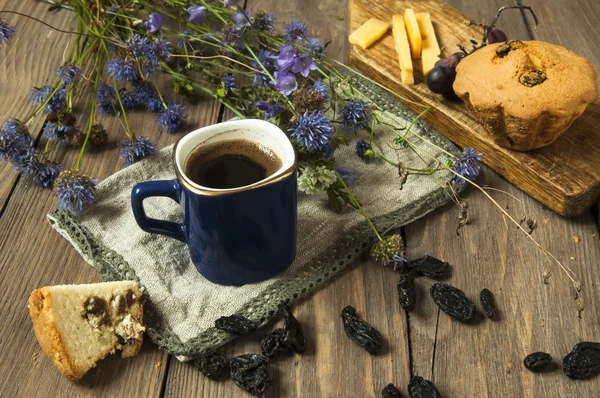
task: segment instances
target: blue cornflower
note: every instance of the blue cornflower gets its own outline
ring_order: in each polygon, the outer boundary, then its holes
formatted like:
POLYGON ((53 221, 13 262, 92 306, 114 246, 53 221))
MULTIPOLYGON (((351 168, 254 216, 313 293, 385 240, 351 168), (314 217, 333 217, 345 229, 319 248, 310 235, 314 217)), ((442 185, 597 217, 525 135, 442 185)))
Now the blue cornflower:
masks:
POLYGON ((187 8, 187 11, 189 15, 188 21, 192 23, 203 24, 205 20, 206 14, 206 8, 203 6, 195 5, 197 6, 192 6, 187 8))
POLYGON ((275 30, 274 17, 271 15, 263 11, 261 11, 256 14, 254 19, 253 26, 255 30, 269 34, 273 33, 275 30))
POLYGON ((48 139, 53 140, 57 140, 63 142, 67 142, 73 135, 76 131, 74 127, 72 126, 65 125, 59 122, 49 122, 45 124, 43 129, 43 133, 48 139))
POLYGON ((308 41, 309 48, 311 52, 317 55, 322 53, 324 50, 324 46, 322 42, 316 38, 309 38, 308 41))
POLYGON ((1 46, 7 43, 11 39, 15 32, 15 28, 8 25, 8 22, 0 18, 0 46, 1 46))
MULTIPOLYGON (((65 91, 64 87, 60 87, 52 96, 52 97, 46 105, 45 109, 45 113, 58 112, 66 105, 66 98, 65 91)), ((54 90, 51 85, 46 85, 41 88, 34 87, 32 91, 31 99, 32 105, 38 105, 44 103, 48 97, 54 90)))
POLYGON ((463 153, 462 157, 456 162, 454 169, 456 173, 460 174, 461 177, 454 174, 453 176, 453 180, 459 182, 465 182, 465 180, 473 180, 479 175, 480 171, 480 167, 481 155, 475 149, 471 148, 466 148, 463 153))
POLYGON ((349 168, 341 166, 336 166, 335 168, 337 172, 341 177, 344 182, 349 186, 353 185, 359 178, 360 175, 358 171, 352 168, 349 168))
POLYGON ((156 58, 156 55, 154 51, 154 48, 150 42, 148 37, 136 33, 126 41, 127 49, 131 56, 137 60, 144 58, 156 58))
POLYGON ((272 106, 267 102, 263 100, 260 100, 256 102, 256 108, 264 112, 264 117, 265 119, 269 119, 275 117, 283 108, 281 104, 280 103, 276 103, 272 106))
POLYGON ((122 80, 128 82, 133 82, 139 79, 139 73, 134 61, 131 59, 113 58, 107 63, 108 73, 116 80, 122 80))
POLYGON ((355 148, 355 152, 357 156, 361 159, 365 161, 372 157, 372 150, 370 144, 365 141, 364 139, 361 139, 357 141, 355 148))
POLYGON ((404 266, 408 263, 408 259, 405 255, 401 255, 395 254, 392 257, 394 271, 404 268, 404 266))
MULTIPOLYGON (((252 64, 254 68, 259 70, 263 70, 263 66, 269 73, 272 73, 275 67, 275 62, 273 53, 267 50, 260 50, 256 55, 260 63, 254 60, 252 64)), ((262 87, 270 82, 270 77, 265 73, 255 73, 254 78, 253 85, 257 85, 262 87)))
POLYGON ((229 25, 224 27, 221 31, 222 38, 221 43, 232 47, 240 47, 241 45, 240 39, 242 32, 239 26, 235 25, 229 25))
POLYGON ((119 155, 123 160, 123 165, 128 166, 146 157, 156 153, 156 147, 146 136, 141 136, 138 138, 134 138, 133 140, 127 139, 123 141, 119 144, 120 148, 119 155))
POLYGON ((73 82, 80 76, 82 72, 80 68, 76 65, 72 63, 67 63, 57 68, 57 75, 64 85, 67 85, 73 82))
POLYGON ((161 100, 157 92, 151 84, 144 81, 138 82, 140 83, 133 84, 133 89, 136 101, 140 106, 145 106, 148 111, 154 112, 158 112, 164 108, 161 100))
POLYGON ((295 40, 300 40, 304 39, 305 35, 307 34, 308 26, 307 24, 299 20, 292 20, 287 23, 284 28, 284 32, 286 36, 288 42, 291 42, 295 40))
POLYGON ((95 202, 95 193, 96 183, 90 178, 82 174, 77 170, 63 170, 54 181, 53 189, 58 201, 58 205, 61 209, 69 211, 75 214, 80 212, 85 208, 89 207, 95 202))
POLYGON ((40 156, 34 145, 32 141, 28 145, 18 149, 20 150, 10 158, 10 160, 13 166, 16 171, 23 175, 31 175, 37 170, 40 165, 40 156))
POLYGON ((101 81, 98 86, 96 92, 96 99, 99 101, 106 101, 106 100, 110 101, 115 99, 115 90, 113 86, 109 85, 105 82, 101 81))
POLYGON ((38 186, 45 188, 52 187, 55 180, 60 173, 62 168, 59 163, 52 162, 48 162, 40 165, 33 175, 33 183, 38 186))
POLYGON ((310 151, 318 151, 323 149, 330 142, 333 132, 333 128, 330 122, 322 111, 315 110, 311 113, 307 111, 299 117, 298 123, 296 127, 289 130, 292 132, 289 137, 293 138, 306 149, 310 151))
POLYGON ((156 37, 153 41, 154 53, 158 55, 159 58, 168 61, 171 56, 172 46, 170 42, 161 36, 162 37, 156 37))
POLYGON ((114 106, 112 102, 108 100, 104 100, 102 101, 98 101, 97 104, 97 109, 100 115, 108 115, 113 113, 115 109, 114 110, 114 106))
POLYGON ((149 15, 149 19, 148 20, 143 26, 148 32, 153 33, 157 32, 160 28, 164 21, 165 17, 164 15, 157 13, 153 13, 149 15))
POLYGON ((136 97, 134 92, 130 91, 127 91, 125 87, 120 87, 119 90, 119 96, 124 109, 127 110, 131 110, 135 108, 138 104, 136 97))
POLYGON ((231 18, 239 28, 245 27, 251 25, 250 19, 252 15, 252 11, 250 10, 244 11, 241 7, 231 18))
POLYGON ((160 111, 157 120, 162 129, 166 130, 168 132, 174 132, 183 127, 186 116, 184 106, 176 103, 169 103, 166 108, 164 108, 160 111))
POLYGON ((320 79, 318 79, 309 90, 309 91, 313 93, 317 93, 322 99, 324 101, 328 101, 330 97, 329 96, 329 88, 326 83, 325 83, 320 79))
POLYGON ((372 112, 370 108, 371 104, 365 101, 357 99, 349 100, 342 110, 341 115, 342 121, 345 127, 355 133, 360 130, 369 128, 372 116, 372 112))
POLYGON ((226 73, 228 74, 223 75, 222 81, 223 81, 225 91, 229 92, 231 89, 236 87, 237 85, 234 75, 230 73, 226 73))
POLYGON ((33 141, 25 125, 21 122, 10 117, 0 128, 0 159, 9 160, 16 156, 21 152, 33 145, 33 141))
POLYGON ((302 55, 294 59, 294 63, 292 69, 292 73, 300 73, 304 77, 308 77, 310 71, 318 69, 311 56, 306 55, 302 55))

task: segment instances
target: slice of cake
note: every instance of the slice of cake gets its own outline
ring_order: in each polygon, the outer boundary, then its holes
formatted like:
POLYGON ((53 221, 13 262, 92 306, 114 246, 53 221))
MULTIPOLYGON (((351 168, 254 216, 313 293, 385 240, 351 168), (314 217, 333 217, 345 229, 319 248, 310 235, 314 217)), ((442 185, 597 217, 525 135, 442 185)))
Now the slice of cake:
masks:
POLYGON ((144 331, 142 294, 137 283, 130 281, 121 281, 92 284, 51 286, 38 289, 31 293, 28 304, 36 336, 42 349, 64 376, 72 381, 78 381, 90 369, 96 366, 97 361, 118 350, 122 351, 122 358, 136 356, 142 344, 144 331))

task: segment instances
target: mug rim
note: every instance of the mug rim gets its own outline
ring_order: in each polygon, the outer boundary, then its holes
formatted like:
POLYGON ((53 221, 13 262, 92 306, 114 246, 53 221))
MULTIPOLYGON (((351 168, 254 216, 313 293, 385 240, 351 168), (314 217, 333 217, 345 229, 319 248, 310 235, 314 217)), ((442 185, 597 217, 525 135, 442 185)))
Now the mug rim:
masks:
MULTIPOLYGON (((217 196, 241 192, 265 186, 284 179, 290 176, 297 169, 297 157, 294 149, 286 134, 276 125, 267 121, 259 119, 242 119, 218 123, 202 127, 186 134, 177 141, 174 147, 172 156, 177 178, 182 185, 188 190, 198 195, 211 196, 217 196), (265 178, 252 184, 240 187, 224 189, 206 187, 194 182, 185 174, 184 169, 189 153, 180 163, 178 156, 180 145, 193 136, 212 130, 216 131, 215 133, 196 144, 190 153, 209 138, 225 133, 241 130, 255 129, 261 125, 266 128, 271 129, 273 133, 279 135, 279 139, 285 139, 284 144, 293 155, 291 163, 283 158, 282 165, 276 172, 265 178)), ((282 154, 275 151, 279 157, 283 157, 282 154)))

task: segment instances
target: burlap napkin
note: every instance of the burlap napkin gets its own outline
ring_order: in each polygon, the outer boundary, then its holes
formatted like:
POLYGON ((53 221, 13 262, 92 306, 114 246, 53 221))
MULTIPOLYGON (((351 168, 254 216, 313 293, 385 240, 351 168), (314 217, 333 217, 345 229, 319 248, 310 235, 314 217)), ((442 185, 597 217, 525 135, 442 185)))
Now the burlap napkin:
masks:
MULTIPOLYGON (((262 325, 268 322, 282 301, 289 302, 306 295, 325 284, 367 250, 376 239, 358 212, 348 207, 340 215, 328 209, 326 194, 307 195, 300 192, 298 207, 298 236, 296 261, 286 272, 269 280, 239 287, 230 287, 213 284, 201 276, 191 262, 187 247, 176 240, 143 232, 135 223, 130 204, 130 193, 136 182, 175 178, 171 157, 172 147, 166 147, 155 156, 121 170, 98 184, 96 204, 91 209, 77 216, 56 209, 47 215, 54 229, 66 238, 104 280, 136 279, 145 287, 147 298, 145 322, 151 339, 167 352, 177 355, 193 355, 219 346, 235 337, 214 328, 214 321, 221 316, 240 313, 262 325)), ((338 165, 359 170, 360 177, 353 186, 353 191, 382 233, 411 222, 448 201, 449 195, 442 186, 440 175, 411 175, 401 191, 397 170, 381 160, 365 163, 355 156, 353 145, 335 151, 338 165)), ((176 202, 163 198, 151 198, 144 203, 149 217, 180 222, 181 212, 176 202)), ((409 125, 414 115, 377 88, 365 85, 362 91, 368 91, 370 99, 395 114, 395 119, 409 125)), ((449 152, 459 155, 459 151, 446 139, 419 121, 412 129, 449 152)), ((382 140, 380 144, 388 157, 401 159, 407 167, 424 168, 423 162, 409 149, 395 152, 382 140)), ((440 151, 425 141, 418 143, 436 157, 443 157, 440 151)), ((385 117, 390 124, 397 124, 391 118, 385 117)), ((384 138, 383 131, 377 135, 384 138)))

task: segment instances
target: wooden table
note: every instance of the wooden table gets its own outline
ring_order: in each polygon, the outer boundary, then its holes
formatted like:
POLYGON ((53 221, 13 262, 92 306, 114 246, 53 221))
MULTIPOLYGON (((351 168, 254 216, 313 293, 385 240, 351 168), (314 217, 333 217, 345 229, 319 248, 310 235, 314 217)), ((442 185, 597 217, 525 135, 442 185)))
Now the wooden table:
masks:
MULTIPOLYGON (((311 347, 305 355, 274 360, 272 367, 275 383, 266 396, 315 397, 376 397, 387 383, 394 382, 407 397, 406 385, 413 374, 433 380, 444 397, 600 397, 600 377, 587 381, 571 381, 558 369, 546 374, 534 374, 523 369, 522 359, 533 351, 547 351, 559 362, 575 343, 583 340, 600 341, 600 242, 593 210, 571 221, 552 213, 486 168, 479 182, 509 193, 489 192, 493 197, 519 219, 525 210, 539 223, 532 235, 582 277, 586 309, 578 318, 572 288, 564 274, 546 260, 537 248, 500 214, 482 194, 471 190, 466 195, 473 221, 456 236, 457 208, 451 204, 404 228, 410 259, 429 253, 454 264, 451 283, 465 290, 473 301, 484 286, 495 292, 500 318, 471 325, 459 324, 437 309, 428 296, 430 281, 418 280, 418 308, 408 315, 397 304, 396 276, 367 259, 353 266, 326 287, 296 305, 294 311, 307 332, 311 347), (345 337, 339 317, 341 308, 350 303, 385 335, 386 347, 383 354, 373 358, 345 337), (553 271, 548 285, 541 281, 548 266, 553 271)), ((210 382, 191 366, 180 362, 146 342, 139 356, 128 360, 112 358, 103 361, 77 385, 63 379, 37 346, 25 302, 32 289, 46 285, 100 281, 92 268, 45 221, 45 213, 53 207, 53 198, 47 190, 39 189, 0 163, 0 392, 2 397, 191 397, 196 396, 217 397, 248 396, 230 382, 210 382)), ((29 113, 28 95, 31 87, 45 84, 59 65, 70 37, 51 30, 34 21, 14 16, 7 18, 18 24, 18 33, 10 45, 0 50, 0 119, 29 113)), ((504 15, 499 25, 512 38, 544 40, 559 43, 587 57, 600 71, 600 3, 596 0, 530 0, 542 23, 535 31, 518 10, 504 15)), ((347 0, 248 0, 247 8, 274 12, 280 22, 295 18, 307 20, 312 33, 332 42, 327 53, 343 61, 347 54, 347 0)), ((45 4, 32 0, 0 0, 0 8, 25 12, 66 30, 72 26, 70 12, 49 13, 45 4)), ((104 178, 121 169, 115 148, 86 155, 83 167, 88 174, 104 178)), ((215 123, 230 116, 217 102, 205 99, 188 108, 190 126, 196 127, 215 123)), ((447 0, 452 5, 473 18, 490 20, 500 6, 510 3, 505 0, 447 0)), ((153 120, 140 114, 132 117, 130 123, 162 147, 175 141, 180 136, 158 132, 153 120)), ((223 353, 228 356, 257 351, 265 330, 224 346, 223 353)), ((117 121, 105 121, 112 138, 122 136, 117 121)), ((66 150, 64 163, 73 164, 77 151, 66 150)), ((41 126, 38 122, 31 131, 39 135, 41 126)))

